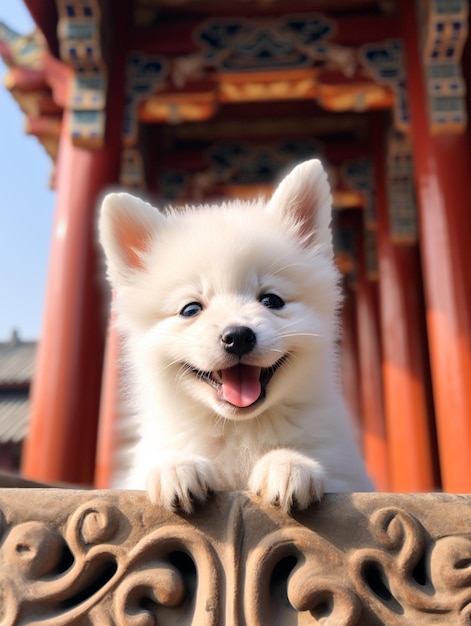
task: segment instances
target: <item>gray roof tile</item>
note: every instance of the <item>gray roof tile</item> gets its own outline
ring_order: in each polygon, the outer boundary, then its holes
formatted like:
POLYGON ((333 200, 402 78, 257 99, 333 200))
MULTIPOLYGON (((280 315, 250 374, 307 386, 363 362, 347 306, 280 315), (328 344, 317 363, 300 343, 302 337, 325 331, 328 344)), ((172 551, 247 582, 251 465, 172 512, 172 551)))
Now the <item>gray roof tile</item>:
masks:
POLYGON ((0 342, 0 442, 21 442, 25 437, 28 430, 30 404, 28 396, 29 386, 33 377, 37 343, 33 341, 21 341, 15 331, 8 342, 0 342), (18 386, 23 388, 14 389, 18 386))
POLYGON ((6 342, 0 342, 0 385, 4 386, 11 384, 26 384, 30 383, 34 372, 35 359, 37 342, 31 341, 19 341, 15 333, 11 340, 6 342))
POLYGON ((28 431, 29 413, 29 403, 27 393, 15 392, 2 392, 0 395, 0 442, 18 442, 24 439, 28 431))

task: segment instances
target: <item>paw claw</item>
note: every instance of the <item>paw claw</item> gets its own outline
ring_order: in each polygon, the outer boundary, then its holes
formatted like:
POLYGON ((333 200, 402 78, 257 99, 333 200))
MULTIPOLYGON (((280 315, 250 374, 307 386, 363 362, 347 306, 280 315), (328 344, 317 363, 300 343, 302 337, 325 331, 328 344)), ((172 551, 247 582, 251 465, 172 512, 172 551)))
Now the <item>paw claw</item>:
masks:
POLYGON ((154 468, 148 476, 147 486, 149 495, 152 502, 170 511, 177 512, 192 513, 196 503, 204 502, 210 492, 216 488, 217 484, 215 471, 210 461, 202 457, 186 457, 185 459, 171 458, 154 468))
POLYGON ((292 508, 305 509, 312 503, 320 500, 323 494, 323 471, 321 466, 314 460, 292 450, 282 449, 277 449, 269 452, 258 460, 253 469, 249 482, 249 488, 263 499, 263 501, 279 508, 287 514, 292 508))

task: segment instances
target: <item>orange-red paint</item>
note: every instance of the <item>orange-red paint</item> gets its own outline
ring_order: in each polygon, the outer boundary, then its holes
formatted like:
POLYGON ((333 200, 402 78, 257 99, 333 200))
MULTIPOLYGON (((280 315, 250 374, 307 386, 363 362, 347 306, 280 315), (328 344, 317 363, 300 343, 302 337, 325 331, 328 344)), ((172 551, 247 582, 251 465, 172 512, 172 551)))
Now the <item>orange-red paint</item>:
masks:
POLYGON ((99 282, 99 266, 97 261, 94 229, 96 195, 110 176, 107 170, 110 165, 102 153, 74 148, 68 133, 66 119, 62 128, 57 179, 57 202, 42 334, 33 389, 30 428, 23 455, 23 471, 26 476, 39 480, 91 483, 93 476, 98 405, 99 401, 104 340, 104 309, 99 282))
POLYGON ((452 492, 471 492, 471 280, 470 276, 471 258, 470 246, 471 236, 471 187, 470 183, 471 161, 471 148, 468 134, 435 136, 430 133, 423 76, 423 65, 419 50, 418 27, 414 4, 408 0, 401 0, 400 4, 403 35, 405 40, 412 137, 415 162, 420 218, 421 249, 427 313, 427 324, 440 461, 443 489, 452 492))
POLYGON ((356 292, 357 312, 357 328, 359 348, 359 362, 364 454, 368 471, 378 490, 385 491, 390 490, 391 486, 389 471, 388 444, 384 419, 383 393, 381 373, 381 365, 382 361, 378 314, 377 285, 367 278, 362 234, 358 231, 357 242, 357 288, 356 292))
POLYGON ((23 472, 28 477, 45 481, 62 481, 89 484, 93 481, 97 420, 100 393, 106 311, 100 282, 102 264, 98 262, 95 229, 95 207, 97 195, 105 184, 117 179, 119 155, 109 151, 90 151, 74 147, 69 139, 67 117, 62 127, 57 179, 57 202, 42 334, 33 389, 30 428, 23 455, 23 472))
POLYGON ((56 211, 42 333, 33 388, 29 433, 23 451, 22 470, 25 475, 36 480, 92 484, 94 476, 95 452, 108 302, 103 291, 103 262, 98 258, 95 207, 104 187, 116 184, 119 176, 124 83, 125 34, 128 22, 127 5, 113 5, 115 23, 113 64, 110 69, 108 101, 112 104, 106 110, 106 147, 93 150, 74 146, 70 136, 69 113, 65 112, 62 125, 57 170, 57 188, 56 211))
POLYGON ((428 392, 428 366, 426 344, 423 329, 425 320, 422 297, 422 287, 417 246, 400 246, 393 243, 391 238, 387 202, 384 135, 385 127, 383 118, 374 117, 372 130, 375 173, 375 187, 378 230, 378 255, 380 282, 379 286, 383 359, 383 382, 392 490, 399 492, 430 491, 438 486, 435 474, 432 424, 432 409, 428 392))

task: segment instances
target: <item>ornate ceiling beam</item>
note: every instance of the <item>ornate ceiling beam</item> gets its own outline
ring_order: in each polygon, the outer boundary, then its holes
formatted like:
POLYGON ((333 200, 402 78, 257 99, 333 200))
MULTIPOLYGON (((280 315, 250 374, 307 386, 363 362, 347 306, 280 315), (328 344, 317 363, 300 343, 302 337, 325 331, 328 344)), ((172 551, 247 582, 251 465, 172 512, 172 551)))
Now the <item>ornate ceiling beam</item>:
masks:
MULTIPOLYGON (((164 19, 151 27, 134 29, 130 36, 130 49, 138 49, 146 54, 159 55, 178 56, 197 51, 198 47, 194 37, 194 33, 200 31, 209 20, 187 19, 183 20, 176 18, 174 19, 164 19)), ((335 31, 332 36, 332 41, 340 45, 356 46, 374 41, 380 41, 400 36, 399 21, 395 15, 364 15, 335 18, 326 13, 322 14, 335 23, 335 31)), ((261 21, 270 19, 266 17, 258 19, 261 21)), ((227 16, 220 20, 231 19, 227 16)), ((286 15, 286 6, 284 12, 286 15)))
MULTIPOLYGON (((361 111, 391 107, 396 99, 398 110, 403 111, 403 75, 397 40, 372 43, 374 50, 365 50, 354 43, 362 33, 358 19, 336 21, 324 14, 311 14, 249 19, 237 17, 211 18, 202 22, 186 21, 179 25, 179 35, 172 31, 172 22, 162 21, 162 36, 153 28, 153 46, 147 49, 145 38, 140 40, 139 51, 129 57, 129 79, 127 88, 128 118, 134 120, 136 110, 141 121, 161 123, 180 123, 186 121, 203 121, 213 118, 222 104, 234 103, 289 100, 318 102, 324 109, 336 111, 361 111), (349 32, 349 46, 340 43, 342 29, 349 32), (179 39, 184 42, 183 48, 178 48, 179 39), (146 71, 158 67, 160 71, 146 71), (394 65, 394 74, 389 73, 394 65)), ((395 19, 371 23, 371 18, 366 18, 366 32, 375 38, 395 32, 395 19), (387 30, 379 26, 387 23, 387 30)), ((128 124, 125 133, 125 142, 128 146, 136 143, 136 128, 128 124)))
POLYGON ((367 206, 367 187, 353 184, 343 176, 343 164, 346 159, 359 164, 369 152, 369 144, 354 142, 340 142, 324 144, 306 136, 297 138, 279 135, 270 139, 261 139, 207 142, 204 148, 201 143, 198 149, 166 148, 164 161, 158 159, 158 154, 149 155, 148 163, 153 165, 147 171, 158 179, 155 186, 161 203, 175 202, 182 203, 197 200, 210 200, 216 197, 252 198, 258 195, 272 193, 273 185, 279 174, 294 162, 316 157, 322 158, 327 167, 331 184, 334 190, 334 206, 339 209, 367 206))

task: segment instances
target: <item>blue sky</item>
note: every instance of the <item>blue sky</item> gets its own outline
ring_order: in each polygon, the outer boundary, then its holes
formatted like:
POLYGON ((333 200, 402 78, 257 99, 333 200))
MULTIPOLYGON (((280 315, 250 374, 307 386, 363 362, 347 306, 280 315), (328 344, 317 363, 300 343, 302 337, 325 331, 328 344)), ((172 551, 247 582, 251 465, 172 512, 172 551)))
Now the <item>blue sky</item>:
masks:
MULTIPOLYGON (((50 159, 35 137, 26 136, 23 131, 24 117, 17 104, 1 82, 0 87, 0 341, 8 339, 13 329, 17 329, 22 339, 38 339, 40 335, 52 229, 55 195, 48 187, 52 164, 50 159)), ((21 0, 8 0, 0 3, 0 20, 18 32, 27 35, 33 28, 33 21, 21 0)), ((6 72, 6 67, 0 59, 0 75, 2 79, 6 72)))

